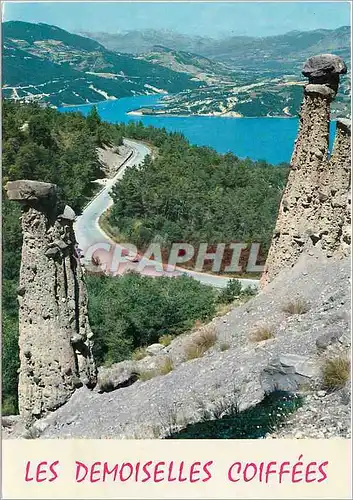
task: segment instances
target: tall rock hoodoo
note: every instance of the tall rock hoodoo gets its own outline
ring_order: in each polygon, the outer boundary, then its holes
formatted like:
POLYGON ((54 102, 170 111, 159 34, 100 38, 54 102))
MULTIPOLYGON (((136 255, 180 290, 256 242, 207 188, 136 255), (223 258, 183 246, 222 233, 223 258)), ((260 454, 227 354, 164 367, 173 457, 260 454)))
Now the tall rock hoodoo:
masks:
POLYGON ((69 206, 60 206, 57 195, 57 189, 54 184, 25 180, 8 182, 6 188, 9 199, 17 201, 23 206, 22 220, 23 240, 20 282, 18 290, 19 310, 19 337, 20 359, 19 388, 19 408, 21 416, 28 422, 40 417, 49 411, 57 408, 66 402, 77 388, 83 385, 94 387, 96 380, 96 369, 92 353, 93 341, 87 315, 87 296, 80 263, 76 250, 76 243, 73 228, 75 213, 69 206))
POLYGON ((262 288, 284 268, 293 266, 302 252, 314 247, 319 248, 328 257, 335 255, 347 255, 350 250, 350 199, 351 155, 351 130, 350 121, 346 119, 337 120, 336 133, 333 152, 329 158, 330 104, 335 97, 339 83, 339 75, 347 72, 346 65, 340 57, 328 54, 311 57, 305 64, 302 72, 310 81, 304 88, 304 97, 301 109, 299 130, 292 157, 287 185, 280 204, 277 222, 261 282, 262 288))

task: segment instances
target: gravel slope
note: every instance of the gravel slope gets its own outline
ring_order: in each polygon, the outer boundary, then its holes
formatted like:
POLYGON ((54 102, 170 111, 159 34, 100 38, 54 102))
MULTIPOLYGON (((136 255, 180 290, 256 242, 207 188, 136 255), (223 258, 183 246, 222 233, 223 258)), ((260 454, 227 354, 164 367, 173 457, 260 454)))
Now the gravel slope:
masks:
MULTIPOLYGON (((236 390, 241 410, 261 401, 265 392, 261 380, 265 369, 276 358, 284 354, 299 356, 311 368, 309 397, 302 408, 292 416, 287 428, 280 430, 277 437, 285 437, 302 432, 296 437, 305 437, 306 420, 311 427, 311 435, 342 435, 347 436, 350 423, 349 396, 336 393, 327 395, 320 390, 320 368, 323 357, 331 353, 348 352, 350 344, 349 323, 350 299, 350 260, 326 260, 319 255, 303 256, 292 270, 282 272, 260 295, 242 306, 235 308, 225 316, 212 320, 218 336, 216 344, 201 358, 183 362, 180 356, 184 342, 188 341, 187 337, 179 338, 165 350, 176 362, 176 368, 167 375, 159 376, 145 382, 138 381, 128 387, 102 394, 84 389, 78 390, 67 404, 40 422, 41 438, 138 438, 163 436, 172 423, 174 427, 197 421, 202 417, 202 408, 209 407, 221 399, 233 397, 236 390), (260 325, 270 325, 275 330, 275 338, 255 344, 248 338, 252 330, 260 325), (289 315, 282 310, 283 306, 295 298, 302 298, 309 302, 311 310, 301 315, 289 315), (340 411, 339 426, 332 426, 332 416, 334 411, 340 411), (221 353, 219 346, 222 341, 230 342, 230 348, 221 353), (331 416, 327 434, 323 432, 327 415, 331 416), (308 409, 314 406, 315 410, 308 417, 308 409), (330 346, 324 345, 330 343, 327 338, 334 339, 330 346)), ((163 351, 157 358, 167 354, 163 351)))

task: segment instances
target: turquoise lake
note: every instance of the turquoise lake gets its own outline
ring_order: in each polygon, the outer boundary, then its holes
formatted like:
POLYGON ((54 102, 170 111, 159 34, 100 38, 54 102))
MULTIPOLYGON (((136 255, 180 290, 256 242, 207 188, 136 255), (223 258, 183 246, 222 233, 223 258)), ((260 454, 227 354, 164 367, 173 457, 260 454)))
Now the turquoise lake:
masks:
MULTIPOLYGON (((298 118, 237 118, 198 116, 148 116, 128 115, 127 113, 142 107, 150 107, 159 106, 161 97, 157 95, 121 98, 117 100, 105 101, 95 104, 102 119, 111 123, 135 121, 141 121, 146 125, 152 125, 156 127, 164 127, 169 131, 175 131, 182 132, 192 144, 211 147, 220 153, 232 152, 242 159, 248 157, 254 160, 265 160, 270 163, 277 164, 290 161, 293 148, 298 129, 298 118)), ((84 116, 88 114, 93 104, 62 107, 58 111, 67 112, 80 111, 84 116)))

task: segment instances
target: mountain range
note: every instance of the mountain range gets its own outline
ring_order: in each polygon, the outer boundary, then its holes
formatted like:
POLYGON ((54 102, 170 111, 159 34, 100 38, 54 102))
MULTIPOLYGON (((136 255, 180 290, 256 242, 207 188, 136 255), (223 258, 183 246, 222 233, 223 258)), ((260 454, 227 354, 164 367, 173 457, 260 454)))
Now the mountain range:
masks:
POLYGON ((216 41, 210 37, 190 36, 167 30, 161 30, 147 29, 141 31, 133 30, 122 33, 113 34, 102 32, 80 32, 80 34, 94 40, 98 41, 103 45, 110 50, 137 55, 148 52, 155 46, 159 45, 168 47, 173 50, 191 52, 204 55, 207 54, 207 49, 216 41))
POLYGON ((191 52, 223 62, 237 64, 252 61, 258 62, 263 60, 264 64, 272 63, 282 63, 294 61, 302 61, 314 54, 325 52, 332 52, 349 60, 350 50, 350 26, 343 26, 333 30, 323 29, 308 31, 293 31, 280 35, 265 37, 232 36, 221 39, 185 35, 165 30, 129 31, 125 33, 112 34, 101 32, 95 33, 86 31, 85 36, 98 41, 111 50, 139 55, 150 51, 158 44, 174 50, 191 52))
MULTIPOLYGON (((236 116, 295 116, 299 108, 304 80, 300 76, 300 69, 306 58, 317 53, 330 52, 342 56, 350 66, 350 27, 344 26, 334 30, 296 31, 267 38, 245 37, 229 37, 219 40, 205 37, 189 36, 167 31, 132 31, 122 34, 91 33, 73 34, 55 26, 12 21, 3 23, 3 97, 24 100, 36 100, 56 106, 89 103, 113 98, 160 93, 169 94, 163 101, 165 105, 157 109, 140 111, 149 114, 198 114, 236 116)), ((348 116, 350 111, 350 76, 346 75, 343 81, 333 109, 333 115, 348 116)))
POLYGON ((96 41, 70 33, 57 27, 44 24, 35 24, 16 21, 3 23, 3 66, 4 96, 20 99, 33 98, 56 105, 65 104, 80 104, 101 101, 105 99, 154 93, 173 93, 197 87, 201 84, 186 73, 181 73, 126 54, 120 54, 108 50, 96 41))

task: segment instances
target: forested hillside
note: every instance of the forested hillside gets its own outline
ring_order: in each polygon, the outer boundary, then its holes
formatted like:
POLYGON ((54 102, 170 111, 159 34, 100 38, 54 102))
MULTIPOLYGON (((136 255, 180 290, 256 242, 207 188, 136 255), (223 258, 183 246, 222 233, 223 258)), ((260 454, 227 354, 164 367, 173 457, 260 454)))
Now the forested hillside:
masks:
POLYGON ((37 24, 17 21, 3 22, 3 71, 4 97, 16 99, 31 99, 50 103, 56 106, 64 104, 83 104, 87 102, 97 102, 105 99, 154 93, 159 91, 171 93, 198 87, 200 83, 195 81, 186 73, 182 73, 124 54, 118 54, 108 50, 96 41, 71 33, 57 27, 41 23, 37 24))
POLYGON ((270 241, 277 213, 278 204, 285 184, 288 171, 285 165, 274 167, 263 161, 241 160, 231 153, 220 155, 210 148, 192 146, 181 134, 175 133, 171 134, 162 129, 147 128, 131 123, 127 125, 119 125, 119 131, 123 135, 149 141, 159 149, 155 159, 148 157, 141 166, 132 168, 127 171, 122 181, 115 185, 112 192, 114 203, 109 219, 110 225, 122 239, 129 241, 144 249, 151 241, 158 242, 168 249, 173 242, 182 241, 198 246, 202 241, 209 244, 228 243, 236 241, 261 243, 265 252, 270 241))

